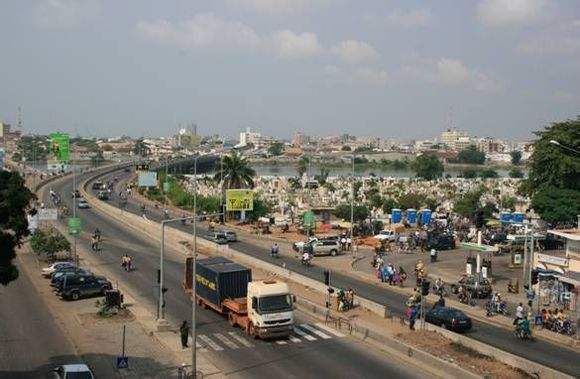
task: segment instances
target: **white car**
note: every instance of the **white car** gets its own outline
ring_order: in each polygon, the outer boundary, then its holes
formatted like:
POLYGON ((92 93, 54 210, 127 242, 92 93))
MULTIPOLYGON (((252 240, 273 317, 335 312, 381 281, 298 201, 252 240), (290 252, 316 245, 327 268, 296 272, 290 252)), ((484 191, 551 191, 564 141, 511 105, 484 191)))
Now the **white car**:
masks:
POLYGON ((77 205, 79 209, 86 209, 90 208, 89 204, 88 203, 85 199, 81 198, 80 200, 79 198, 77 205))
POLYGON ((94 375, 90 369, 86 364, 67 364, 56 367, 52 372, 54 379, 94 379, 94 375))
POLYGON ((42 275, 47 278, 51 276, 54 272, 66 267, 72 267, 76 266, 72 263, 68 262, 58 262, 53 264, 48 267, 42 268, 42 275))
POLYGON ((394 231, 390 230, 383 230, 378 233, 378 234, 373 237, 381 241, 387 240, 388 241, 395 241, 396 235, 396 234, 394 231))

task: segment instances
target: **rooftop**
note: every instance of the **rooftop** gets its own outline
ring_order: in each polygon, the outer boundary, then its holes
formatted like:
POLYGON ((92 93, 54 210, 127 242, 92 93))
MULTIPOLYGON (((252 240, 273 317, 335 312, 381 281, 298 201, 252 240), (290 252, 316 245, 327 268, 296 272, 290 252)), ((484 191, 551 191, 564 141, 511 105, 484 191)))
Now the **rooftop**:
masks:
POLYGON ((580 230, 579 228, 575 228, 573 229, 552 230, 548 230, 548 233, 570 240, 576 241, 580 241, 580 230))

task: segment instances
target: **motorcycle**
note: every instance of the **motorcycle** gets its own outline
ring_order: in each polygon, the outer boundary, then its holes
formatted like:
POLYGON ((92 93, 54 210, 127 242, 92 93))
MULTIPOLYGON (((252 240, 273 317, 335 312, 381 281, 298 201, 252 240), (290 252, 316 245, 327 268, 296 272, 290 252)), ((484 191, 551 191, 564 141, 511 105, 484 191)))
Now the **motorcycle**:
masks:
POLYGON ((312 262, 312 258, 311 257, 307 258, 302 257, 301 260, 302 265, 306 265, 304 266, 309 267, 312 265, 311 260, 312 262))
POLYGON ((532 335, 530 330, 528 329, 524 329, 518 326, 515 329, 514 333, 516 337, 522 340, 525 340, 532 339, 532 335))

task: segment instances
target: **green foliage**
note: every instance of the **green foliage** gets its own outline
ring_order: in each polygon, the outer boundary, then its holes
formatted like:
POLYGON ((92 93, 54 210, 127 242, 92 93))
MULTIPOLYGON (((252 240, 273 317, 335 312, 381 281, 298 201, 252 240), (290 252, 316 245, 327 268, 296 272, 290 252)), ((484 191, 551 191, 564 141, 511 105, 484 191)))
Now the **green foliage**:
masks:
POLYGON ((341 147, 341 151, 350 151, 352 150, 350 146, 346 145, 344 145, 341 147))
POLYGON ((493 213, 498 211, 498 210, 495 204, 488 202, 484 205, 484 206, 480 208, 483 212, 483 215, 484 219, 488 219, 493 217, 493 213))
POLYGON ((369 163, 369 160, 365 157, 356 157, 355 155, 354 161, 355 165, 358 165, 365 164, 369 163))
POLYGON ((253 206, 253 210, 246 212, 246 215, 249 220, 254 222, 258 220, 260 217, 264 217, 270 214, 272 210, 273 206, 269 203, 263 200, 258 198, 254 198, 253 206))
POLYGON ((355 199, 357 198, 360 190, 363 184, 362 181, 358 180, 357 179, 354 183, 353 188, 354 186, 353 190, 355 199))
POLYGON ((399 208, 400 206, 397 201, 393 198, 389 197, 385 197, 382 206, 383 212, 387 213, 391 213, 391 210, 394 208, 399 208))
POLYGON ((476 178, 478 176, 478 172, 475 170, 471 169, 467 169, 461 173, 461 177, 465 178, 470 179, 476 178))
POLYGON ((291 177, 287 179, 289 180, 288 181, 292 190, 298 190, 302 188, 302 185, 300 179, 296 177, 291 177))
POLYGON ((424 199, 423 206, 428 209, 433 210, 438 209, 436 208, 440 205, 439 203, 436 199, 431 197, 428 197, 424 199))
POLYGON ((532 197, 532 206, 541 216, 544 220, 551 223, 568 222, 575 222, 580 212, 580 191, 571 189, 562 189, 554 187, 544 187, 534 193, 532 197))
POLYGON ((521 162, 522 155, 521 151, 511 151, 510 153, 512 166, 513 165, 519 165, 521 162))
POLYGON ((234 151, 229 155, 222 158, 222 163, 214 176, 214 180, 218 181, 223 177, 225 188, 229 189, 254 188, 254 178, 256 174, 255 170, 250 165, 247 159, 243 157, 240 153, 234 151))
POLYGON ((368 146, 359 146, 355 148, 355 153, 366 153, 371 152, 373 151, 372 147, 368 146))
POLYGON ((382 208, 384 201, 384 200, 380 194, 381 193, 375 193, 371 195, 369 199, 369 203, 372 208, 378 208, 376 209, 382 208))
POLYGON ((18 151, 21 157, 25 158, 26 162, 39 161, 44 161, 47 157, 50 152, 50 142, 46 136, 24 136, 18 141, 17 145, 18 151))
POLYGON ((5 286, 12 281, 18 279, 18 269, 12 264, 12 260, 16 257, 15 248, 20 245, 23 238, 29 234, 26 214, 30 201, 35 198, 25 185, 24 179, 16 172, 11 172, 0 170, 0 284, 5 286))
POLYGON ((418 193, 408 192, 398 197, 397 201, 401 209, 407 209, 411 208, 416 209, 420 209, 423 204, 424 197, 418 193))
POLYGON ((512 168, 509 172, 508 174, 510 178, 523 178, 524 176, 524 175, 523 171, 517 168, 512 168))
POLYGON ((499 176, 498 172, 492 169, 485 169, 480 172, 480 177, 485 179, 490 178, 498 178, 499 176))
POLYGON ((71 245, 64 235, 63 235, 55 229, 51 229, 46 231, 39 229, 37 229, 30 239, 30 245, 33 251, 38 255, 44 255, 49 259, 54 259, 54 255, 60 252, 71 252, 71 245))
MULTIPOLYGON (((370 216, 370 210, 364 205, 355 205, 353 209, 353 218, 355 223, 362 222, 370 216)), ((350 221, 351 217, 351 205, 347 204, 341 204, 334 209, 334 215, 340 219, 350 221)))
POLYGON ((477 210, 479 209, 480 201, 483 191, 481 190, 476 190, 464 194, 457 199, 454 206, 454 211, 462 216, 472 218, 477 210))
POLYGON ((86 148, 91 152, 101 152, 101 150, 95 139, 88 139, 77 137, 75 138, 71 138, 70 141, 71 146, 73 145, 86 148))
POLYGON ((511 211, 515 211, 515 201, 517 200, 513 197, 503 197, 501 200, 501 204, 503 208, 511 211))
POLYGON ((308 157, 304 156, 302 157, 301 157, 298 163, 297 172, 298 172, 298 176, 301 177, 307 172, 310 161, 310 160, 308 157))
POLYGON ((326 183, 330 172, 328 168, 324 167, 321 167, 320 172, 320 174, 315 176, 315 180, 317 180, 320 185, 324 185, 326 183))
POLYGON ((456 161, 457 163, 466 164, 485 164, 485 153, 479 151, 475 145, 471 145, 459 152, 456 161))
POLYGON ((273 156, 278 156, 282 155, 284 148, 284 144, 280 142, 273 142, 268 148, 268 153, 273 156))
POLYGON ((442 162, 433 154, 423 154, 419 156, 412 162, 411 167, 415 172, 417 177, 422 178, 428 180, 432 180, 441 177, 443 173, 444 169, 442 162))

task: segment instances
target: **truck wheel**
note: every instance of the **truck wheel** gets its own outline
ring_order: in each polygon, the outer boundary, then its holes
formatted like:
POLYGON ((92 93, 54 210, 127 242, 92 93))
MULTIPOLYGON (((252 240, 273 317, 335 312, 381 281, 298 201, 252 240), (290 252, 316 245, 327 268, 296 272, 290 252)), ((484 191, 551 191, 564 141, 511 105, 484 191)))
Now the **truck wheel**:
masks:
POLYGON ((330 255, 334 257, 335 256, 337 255, 337 250, 331 250, 330 253, 330 255))
POLYGON ((77 291, 73 291, 71 294, 71 299, 74 301, 78 300, 80 297, 80 293, 77 291))
POLYGON ((228 318, 229 324, 233 327, 235 327, 237 324, 234 316, 232 312, 228 313, 228 318))
POLYGON ((258 337, 256 333, 255 327, 254 327, 253 323, 250 322, 248 328, 248 334, 255 339, 259 338, 258 337))

